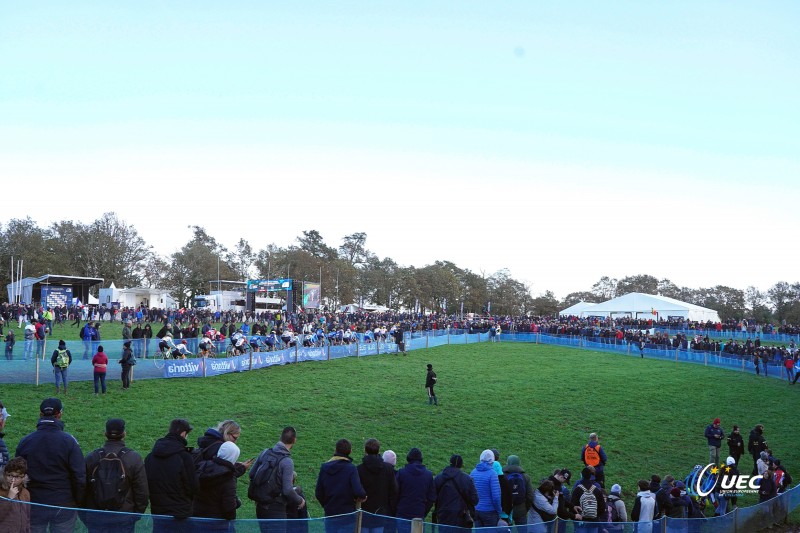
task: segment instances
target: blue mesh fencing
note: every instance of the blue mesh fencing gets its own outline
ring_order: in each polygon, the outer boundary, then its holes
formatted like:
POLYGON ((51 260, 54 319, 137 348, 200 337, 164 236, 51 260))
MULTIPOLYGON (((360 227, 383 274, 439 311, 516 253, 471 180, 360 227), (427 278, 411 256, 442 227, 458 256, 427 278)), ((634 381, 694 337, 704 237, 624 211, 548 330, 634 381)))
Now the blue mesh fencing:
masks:
MULTIPOLYGON (((331 517, 289 520, 267 520, 245 519, 230 520, 199 518, 177 519, 165 516, 63 508, 0 498, 4 511, 30 521, 32 526, 39 527, 47 523, 60 527, 64 533, 141 533, 158 532, 197 533, 217 531, 245 533, 457 533, 466 530, 462 527, 407 520, 359 512, 331 517)), ((770 500, 748 507, 739 507, 720 517, 688 519, 682 518, 663 518, 649 522, 603 523, 572 521, 558 519, 544 523, 482 528, 477 529, 486 533, 748 533, 784 523, 788 515, 800 505, 800 490, 796 487, 770 500)))

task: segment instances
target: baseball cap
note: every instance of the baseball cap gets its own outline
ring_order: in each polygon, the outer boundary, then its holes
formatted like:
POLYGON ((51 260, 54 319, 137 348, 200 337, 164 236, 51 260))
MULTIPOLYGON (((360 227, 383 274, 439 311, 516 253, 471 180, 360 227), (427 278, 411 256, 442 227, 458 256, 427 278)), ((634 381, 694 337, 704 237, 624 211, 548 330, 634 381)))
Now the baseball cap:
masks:
POLYGON ((63 411, 63 405, 60 399, 51 397, 44 399, 40 405, 40 411, 43 415, 48 416, 52 416, 63 411))
POLYGON ((106 435, 110 437, 113 436, 120 436, 124 434, 125 430, 125 421, 122 419, 109 419, 106 424, 106 435))

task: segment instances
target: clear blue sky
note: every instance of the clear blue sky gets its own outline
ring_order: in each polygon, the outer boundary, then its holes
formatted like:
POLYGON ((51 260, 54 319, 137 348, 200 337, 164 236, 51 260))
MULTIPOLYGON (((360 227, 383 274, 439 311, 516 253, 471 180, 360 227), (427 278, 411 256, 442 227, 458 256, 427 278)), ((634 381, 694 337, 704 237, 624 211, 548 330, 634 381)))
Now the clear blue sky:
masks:
POLYGON ((796 237, 800 183, 800 6, 798 2, 574 2, 570 4, 533 2, 121 2, 7 2, 0 7, 0 178, 17 201, 5 201, 1 221, 29 215, 42 225, 71 217, 88 223, 106 211, 115 211, 165 256, 189 239, 188 224, 201 225, 228 247, 244 236, 256 249, 272 242, 286 246, 304 229, 317 229, 332 246, 356 230, 368 232, 367 247, 404 265, 422 266, 440 258, 488 275, 504 266, 538 293, 551 288, 559 296, 589 287, 601 277, 647 273, 689 286, 768 287, 778 281, 798 281, 796 237))

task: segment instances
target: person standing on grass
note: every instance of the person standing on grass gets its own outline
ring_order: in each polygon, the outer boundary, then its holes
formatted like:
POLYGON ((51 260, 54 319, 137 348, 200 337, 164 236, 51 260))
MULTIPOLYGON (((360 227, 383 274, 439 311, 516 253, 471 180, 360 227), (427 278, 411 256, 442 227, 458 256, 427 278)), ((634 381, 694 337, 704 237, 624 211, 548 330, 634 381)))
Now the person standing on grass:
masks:
POLYGON ((422 453, 420 449, 415 447, 410 450, 407 455, 407 464, 397 472, 398 492, 397 517, 409 520, 416 518, 426 518, 436 500, 436 494, 433 473, 424 466, 422 453))
POLYGON ((757 463, 760 457, 761 452, 766 450, 768 446, 763 434, 763 424, 757 424, 750 433, 748 443, 748 451, 751 455, 753 459, 753 467, 751 475, 757 475, 758 471, 757 463))
POLYGON ((51 357, 51 365, 53 366, 55 381, 56 395, 59 391, 59 383, 63 381, 63 386, 64 394, 67 395, 68 379, 68 368, 72 362, 72 357, 71 353, 66 347, 65 341, 59 340, 58 348, 53 353, 51 357))
MULTIPOLYGON (((306 505, 306 501, 295 492, 293 482, 294 463, 291 454, 291 450, 296 443, 297 437, 295 428, 288 426, 283 429, 280 439, 274 447, 265 449, 258 457, 249 473, 251 487, 263 478, 266 482, 273 478, 275 487, 275 493, 265 500, 259 500, 249 496, 256 502, 256 517, 261 520, 265 519, 286 520, 287 516, 287 505, 301 510, 306 505)), ((270 531, 265 524, 260 524, 264 532, 270 531)))
POLYGON ((497 527, 502 512, 501 499, 501 490, 497 475, 493 468, 494 456, 492 450, 484 450, 480 456, 480 461, 472 471, 470 475, 475 485, 479 499, 475 509, 474 523, 475 527, 497 527))
POLYGON ((607 459, 606 454, 599 442, 599 438, 596 432, 589 435, 589 442, 582 448, 581 458, 582 462, 587 466, 593 467, 595 472, 595 479, 602 489, 604 485, 605 478, 604 473, 604 469, 607 459))
POLYGON ((738 425, 734 425, 731 434, 728 436, 727 441, 729 449, 729 456, 733 458, 737 467, 738 467, 740 457, 743 455, 744 447, 743 439, 738 425))
POLYGON ((106 394, 106 377, 108 361, 108 357, 104 352, 103 346, 99 345, 97 353, 94 354, 92 360, 94 387, 94 393, 97 397, 99 390, 99 384, 102 384, 102 394, 106 394))
MULTIPOLYGON (((377 439, 371 438, 365 442, 364 448, 365 454, 361 463, 357 468, 361 483, 367 495, 367 499, 362 506, 362 510, 376 515, 391 516, 393 510, 396 506, 398 487, 393 467, 384 461, 380 454, 380 443, 377 439)), ((382 522, 366 514, 363 518, 364 522, 364 529, 382 529, 382 522)))
POLYGON ((434 389, 434 387, 437 381, 437 376, 433 369, 432 364, 428 363, 427 366, 427 372, 425 386, 428 394, 429 400, 429 405, 431 404, 438 405, 438 401, 434 389))
POLYGON ((130 386, 132 371, 133 366, 136 364, 136 360, 131 350, 131 341, 126 341, 123 345, 123 351, 119 363, 121 366, 121 371, 122 389, 127 390, 130 386))
POLYGON ((707 439, 709 454, 709 462, 715 465, 719 465, 720 457, 720 450, 722 442, 725 436, 720 424, 721 424, 720 418, 715 418, 712 423, 706 427, 704 435, 707 439))
POLYGON ((357 467, 353 465, 350 456, 352 449, 351 443, 346 439, 341 439, 336 442, 333 457, 327 462, 322 464, 318 475, 315 492, 315 497, 323 507, 326 518, 325 523, 326 531, 334 533, 340 530, 351 529, 355 521, 355 516, 351 514, 355 512, 358 505, 368 497, 361 483, 357 467))

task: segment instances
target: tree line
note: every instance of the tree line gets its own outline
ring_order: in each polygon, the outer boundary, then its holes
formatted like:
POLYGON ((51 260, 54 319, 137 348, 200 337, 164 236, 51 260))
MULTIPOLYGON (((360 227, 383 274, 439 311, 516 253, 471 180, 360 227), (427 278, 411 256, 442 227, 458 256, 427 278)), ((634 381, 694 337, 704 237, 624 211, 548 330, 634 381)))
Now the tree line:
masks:
POLYGON ((548 289, 534 296, 529 285, 514 278, 506 268, 491 274, 473 272, 444 259, 421 267, 400 265, 390 257, 381 258, 367 248, 367 233, 361 232, 346 235, 337 246, 328 245, 318 230, 303 231, 292 244, 282 247, 271 243, 258 250, 241 237, 232 249, 228 249, 199 226, 190 226, 192 237, 175 253, 163 257, 141 238, 134 227, 121 220, 113 213, 106 213, 89 224, 70 221, 53 222, 49 227, 39 227, 31 218, 13 219, 0 225, 0 260, 5 266, 0 273, 2 287, 11 282, 11 259, 24 261, 23 275, 27 277, 54 274, 104 278, 106 286, 112 282, 119 287, 151 287, 170 291, 182 307, 188 306, 194 296, 209 292, 211 279, 233 280, 289 278, 322 283, 323 302, 329 306, 362 301, 394 308, 441 310, 449 314, 463 312, 508 315, 551 315, 579 301, 598 302, 631 292, 663 295, 717 310, 722 320, 754 318, 760 322, 781 321, 800 324, 800 283, 778 282, 764 293, 751 285, 744 290, 720 285, 707 288, 679 287, 667 279, 658 279, 650 275, 633 275, 618 280, 604 275, 589 290, 570 293, 561 301, 548 289))

